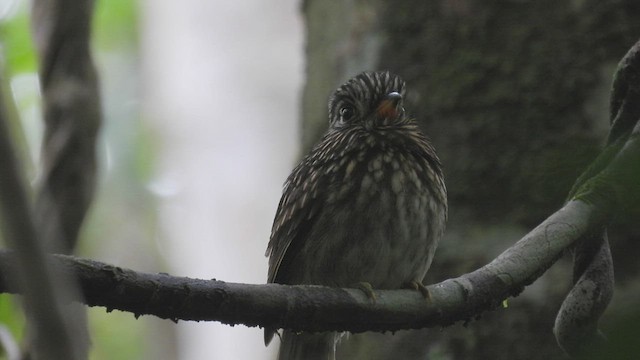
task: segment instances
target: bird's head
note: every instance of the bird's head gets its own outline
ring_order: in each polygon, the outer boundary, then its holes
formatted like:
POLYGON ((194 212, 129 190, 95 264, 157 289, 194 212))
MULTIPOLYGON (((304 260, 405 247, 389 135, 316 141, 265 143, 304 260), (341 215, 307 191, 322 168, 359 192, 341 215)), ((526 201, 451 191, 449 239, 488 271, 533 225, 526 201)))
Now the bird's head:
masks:
POLYGON ((388 72, 363 72, 348 81, 337 89, 331 97, 329 103, 329 118, 331 128, 338 130, 345 127, 360 126, 369 130, 393 125, 404 121, 405 115, 403 105, 403 98, 405 94, 405 83, 401 78, 388 72))

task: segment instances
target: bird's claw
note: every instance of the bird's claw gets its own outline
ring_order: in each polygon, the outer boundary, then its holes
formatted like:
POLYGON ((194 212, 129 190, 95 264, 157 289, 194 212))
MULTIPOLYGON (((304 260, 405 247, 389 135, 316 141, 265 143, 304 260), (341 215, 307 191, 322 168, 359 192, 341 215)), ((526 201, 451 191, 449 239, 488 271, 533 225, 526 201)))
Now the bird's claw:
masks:
POLYGON ((431 301, 431 297, 430 293, 428 289, 425 285, 420 282, 416 281, 411 281, 405 284, 406 288, 414 290, 419 291, 426 300, 430 302, 431 301))
POLYGON ((369 299, 373 302, 375 303, 377 299, 377 297, 371 284, 367 282, 357 282, 356 287, 362 291, 367 297, 369 299))

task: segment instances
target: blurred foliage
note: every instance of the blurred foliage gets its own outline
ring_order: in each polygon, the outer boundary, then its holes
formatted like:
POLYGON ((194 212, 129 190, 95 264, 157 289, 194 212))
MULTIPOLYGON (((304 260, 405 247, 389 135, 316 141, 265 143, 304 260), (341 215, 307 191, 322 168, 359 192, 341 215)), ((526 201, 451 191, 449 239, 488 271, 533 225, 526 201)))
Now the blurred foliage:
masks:
POLYGON ((93 25, 93 33, 94 43, 103 51, 113 50, 118 51, 128 45, 137 45, 137 25, 138 13, 137 2, 128 0, 110 0, 106 1, 97 1, 96 6, 96 10, 93 25))
MULTIPOLYGON (((137 45, 137 3, 127 0, 110 0, 96 2, 95 16, 93 24, 94 42, 101 51, 120 49, 125 45, 137 45)), ((26 1, 14 0, 17 5, 13 5, 17 9, 9 11, 6 18, 0 18, 0 41, 3 51, 3 55, 8 71, 13 74, 28 72, 36 72, 37 64, 34 46, 31 38, 28 6, 26 1)))
MULTIPOLYGON (((22 101, 25 94, 15 93, 14 84, 17 77, 32 76, 37 79, 37 59, 31 37, 29 11, 29 3, 25 0, 14 0, 4 15, 0 13, 0 63, 6 76, 3 77, 6 101, 12 101, 9 107, 16 107, 13 121, 16 125, 14 136, 21 138, 39 137, 32 126, 25 125, 25 121, 38 120, 33 118, 33 103, 22 101)), ((114 66, 135 66, 137 57, 138 33, 138 9, 136 1, 124 0, 96 1, 93 25, 93 49, 101 76, 105 76, 104 72, 115 72, 107 67, 114 65, 106 59, 132 59, 114 66)), ((104 308, 90 308, 89 315, 93 346, 90 358, 94 360, 111 359, 140 359, 144 357, 144 335, 145 323, 126 313, 107 313, 104 308)), ((129 148, 122 151, 130 155, 128 163, 118 169, 120 178, 148 179, 153 158, 152 149, 149 145, 152 140, 136 121, 136 126, 134 138, 124 142, 129 148), (142 136, 144 141, 136 141, 142 136)), ((123 221, 116 215, 120 212, 112 200, 97 207, 111 207, 95 212, 101 219, 88 221, 84 230, 82 250, 87 249, 93 254, 102 250, 101 246, 92 246, 105 236, 106 221, 113 227, 115 220, 123 221)), ((23 338, 24 316, 14 296, 1 295, 0 300, 0 321, 19 341, 23 338)), ((105 128, 112 126, 109 116, 122 117, 123 123, 129 123, 130 118, 136 116, 135 109, 125 113, 114 111, 108 107, 119 106, 118 101, 105 100, 114 94, 108 89, 102 89, 105 118, 105 128)), ((110 132, 104 129, 103 136, 107 138, 120 135, 123 131, 110 132)), ((26 90, 26 96, 38 96, 37 86, 26 90)), ((106 142, 114 142, 122 149, 122 141, 105 139, 106 142)), ((129 216, 148 217, 144 212, 129 216)), ((111 189, 104 189, 99 192, 111 193, 111 189)), ((30 146, 39 146, 38 140, 30 146)), ((107 199, 114 196, 101 194, 107 199)), ((135 210, 142 212, 142 205, 135 210)))
POLYGON ((144 332, 144 326, 141 322, 136 320, 132 314, 116 311, 107 313, 103 308, 92 308, 89 312, 91 323, 91 329, 93 345, 90 360, 97 360, 124 359, 143 359, 142 339, 140 335, 144 332))
POLYGON ((10 73, 14 74, 26 72, 35 72, 37 67, 34 47, 31 38, 27 9, 27 5, 25 1, 19 2, 16 0, 15 13, 10 10, 5 18, 0 18, 0 44, 2 47, 3 62, 6 62, 7 69, 10 73))
MULTIPOLYGON (((15 340, 19 342, 23 337, 24 317, 20 305, 16 302, 16 298, 12 295, 0 295, 0 323, 8 329, 13 335, 15 340)), ((0 355, 2 352, 0 348, 0 355)))

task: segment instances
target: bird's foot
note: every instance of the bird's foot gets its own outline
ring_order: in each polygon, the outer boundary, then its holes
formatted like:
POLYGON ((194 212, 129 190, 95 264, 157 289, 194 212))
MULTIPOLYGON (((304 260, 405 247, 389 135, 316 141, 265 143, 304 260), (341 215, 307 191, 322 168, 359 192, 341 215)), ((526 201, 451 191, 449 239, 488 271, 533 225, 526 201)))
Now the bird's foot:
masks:
POLYGON ((376 302, 377 298, 373 288, 371 284, 367 282, 358 282, 355 286, 363 292, 367 297, 369 299, 374 303, 376 302))
POLYGON ((420 282, 416 281, 411 281, 404 284, 405 286, 403 287, 414 290, 419 291, 426 300, 430 302, 431 301, 431 297, 430 293, 428 289, 425 285, 420 282))

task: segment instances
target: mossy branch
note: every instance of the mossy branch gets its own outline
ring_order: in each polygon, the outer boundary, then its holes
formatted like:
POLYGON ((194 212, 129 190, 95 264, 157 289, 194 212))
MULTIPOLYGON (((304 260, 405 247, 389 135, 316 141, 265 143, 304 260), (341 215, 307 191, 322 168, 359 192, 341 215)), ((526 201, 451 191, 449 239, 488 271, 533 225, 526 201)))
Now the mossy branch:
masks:
MULTIPOLYGON (((601 212, 610 214, 623 213, 639 204, 638 187, 640 176, 640 150, 639 146, 640 126, 638 122, 640 118, 640 40, 628 52, 620 62, 614 76, 610 104, 610 116, 611 128, 605 148, 597 158, 577 180, 569 194, 569 198, 598 206, 601 212)), ((606 345, 605 337, 598 331, 598 321, 612 298, 614 286, 613 263, 605 227, 593 234, 588 234, 574 249, 574 285, 563 302, 555 321, 554 332, 559 345, 571 356, 579 357, 594 347, 606 345)))
MULTIPOLYGON (((376 301, 372 301, 360 290, 310 286, 292 286, 273 284, 257 285, 228 283, 216 280, 202 280, 171 276, 167 274, 149 274, 137 272, 94 261, 61 255, 52 255, 51 260, 65 271, 78 279, 83 296, 75 299, 91 306, 98 306, 130 312, 137 316, 151 315, 174 320, 216 321, 233 325, 238 324, 309 331, 335 330, 356 332, 369 331, 388 331, 450 325, 457 321, 469 321, 486 311, 499 308, 504 299, 517 295, 551 266, 568 246, 602 224, 607 217, 598 211, 596 206, 579 201, 571 201, 489 264, 473 272, 429 286, 430 300, 425 300, 419 292, 410 290, 394 290, 376 291, 376 301)), ((0 257, 0 292, 19 292, 8 280, 14 272, 13 253, 1 252, 0 257)))

